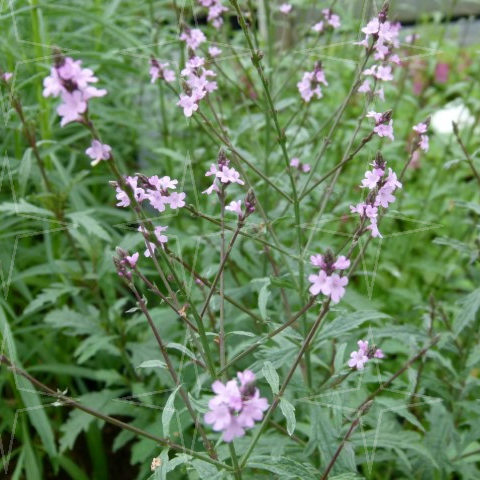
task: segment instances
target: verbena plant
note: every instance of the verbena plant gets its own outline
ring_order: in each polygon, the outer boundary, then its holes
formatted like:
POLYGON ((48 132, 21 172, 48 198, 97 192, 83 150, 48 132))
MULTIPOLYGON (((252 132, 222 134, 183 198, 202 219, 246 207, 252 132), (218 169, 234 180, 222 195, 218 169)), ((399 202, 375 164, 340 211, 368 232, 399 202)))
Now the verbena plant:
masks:
POLYGON ((5 117, 2 210, 6 247, 2 252, 2 363, 14 374, 2 371, 2 455, 5 472, 13 478, 148 478, 379 478, 478 478, 479 443, 478 372, 478 269, 478 175, 475 131, 478 114, 478 67, 468 54, 436 63, 421 56, 443 46, 446 27, 424 28, 420 35, 403 31, 386 3, 376 11, 363 1, 352 7, 362 18, 347 14, 333 1, 328 5, 274 4, 270 2, 201 0, 193 5, 165 2, 132 3, 124 13, 115 2, 84 11, 82 5, 15 5, 1 14, 14 23, 3 43, 2 83, 5 117), (21 35, 30 27, 36 62, 25 62, 21 35), (443 109, 447 101, 464 98, 461 105, 443 109), (316 17, 302 18, 302 5, 316 17), (107 50, 110 40, 122 48, 107 50))

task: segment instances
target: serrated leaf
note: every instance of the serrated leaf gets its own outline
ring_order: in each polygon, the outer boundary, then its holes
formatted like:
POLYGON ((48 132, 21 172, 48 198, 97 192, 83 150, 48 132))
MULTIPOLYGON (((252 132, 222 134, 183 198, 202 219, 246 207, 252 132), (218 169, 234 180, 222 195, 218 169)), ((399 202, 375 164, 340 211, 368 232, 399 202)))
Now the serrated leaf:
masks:
POLYGON ((170 433, 169 434, 170 423, 174 413, 175 413, 174 402, 176 394, 180 387, 179 384, 171 393, 168 398, 163 409, 162 416, 162 420, 163 434, 165 437, 169 437, 170 433))
POLYGON ((262 370, 262 372, 271 389, 273 394, 276 395, 279 391, 279 378, 278 374, 273 365, 270 361, 265 361, 262 370))
POLYGON ((107 231, 103 228, 97 220, 89 214, 94 212, 86 211, 81 212, 74 212, 69 214, 68 216, 74 224, 80 225, 90 234, 94 235, 103 240, 110 243, 111 238, 107 231))
POLYGON ((462 308, 456 317, 454 321, 453 329, 455 335, 457 335, 472 322, 475 320, 476 314, 480 306, 480 288, 478 288, 461 301, 462 308))
POLYGON ((287 431, 290 436, 294 433, 296 425, 295 408, 289 401, 284 398, 280 399, 280 407, 282 412, 286 419, 287 427, 287 431))

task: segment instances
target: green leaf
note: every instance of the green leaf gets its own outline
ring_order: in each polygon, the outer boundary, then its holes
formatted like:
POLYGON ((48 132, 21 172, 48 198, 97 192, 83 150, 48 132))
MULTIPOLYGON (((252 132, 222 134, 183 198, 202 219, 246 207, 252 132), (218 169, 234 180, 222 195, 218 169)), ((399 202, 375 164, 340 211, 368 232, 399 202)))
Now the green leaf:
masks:
POLYGON ((172 418, 175 411, 174 404, 175 396, 181 385, 178 385, 171 393, 168 398, 163 409, 162 415, 162 419, 163 435, 168 438, 170 434, 169 432, 170 424, 172 418))
POLYGON ((262 370, 262 372, 272 391, 274 395, 278 394, 279 390, 279 378, 278 374, 273 365, 270 361, 265 361, 262 370))
POLYGON ((269 279, 261 288, 259 292, 258 301, 258 305, 260 313, 261 316, 263 320, 267 320, 267 304, 269 297, 271 293, 268 287, 269 287, 270 283, 269 279))
POLYGON ((27 315, 41 308, 47 304, 51 303, 55 303, 60 297, 68 293, 74 295, 78 292, 78 288, 73 287, 69 285, 57 284, 52 284, 51 286, 46 288, 31 302, 29 304, 24 311, 24 315, 27 315))
POLYGON ((286 419, 287 425, 287 431, 290 436, 294 433, 296 425, 295 408, 289 401, 284 398, 280 399, 280 407, 282 412, 286 419))
POLYGON ((161 360, 151 359, 153 360, 149 360, 142 362, 139 366, 138 364, 137 368, 166 368, 166 364, 162 361, 161 360))
POLYGON ((248 462, 248 467, 268 471, 279 476, 278 479, 318 480, 320 477, 320 472, 307 463, 301 463, 289 457, 272 457, 264 455, 257 456, 252 456, 248 462))
POLYGON ((478 288, 461 301, 462 307, 459 313, 456 317, 454 321, 453 329, 455 335, 457 335, 472 322, 475 320, 476 313, 480 307, 480 288, 478 288))
POLYGON ((49 217, 53 217, 53 213, 48 210, 41 208, 27 202, 23 199, 20 199, 19 202, 5 202, 0 205, 0 212, 8 214, 19 214, 36 216, 49 217))
MULTIPOLYGON (((42 402, 36 390, 30 382, 23 377, 16 375, 16 383, 27 413, 29 419, 31 423, 40 436, 43 445, 50 458, 53 459, 57 456, 57 451, 53 431, 45 411, 42 407, 42 402)), ((4 310, 0 306, 0 334, 3 336, 0 345, 6 345, 5 355, 9 355, 11 361, 17 366, 21 368, 22 366, 18 358, 14 339, 6 316, 4 310)))
POLYGON ((103 240, 107 242, 111 242, 111 237, 105 229, 101 226, 99 222, 90 215, 89 214, 93 211, 83 211, 81 212, 75 212, 68 214, 68 216, 74 224, 77 224, 81 226, 90 234, 94 235, 103 240))

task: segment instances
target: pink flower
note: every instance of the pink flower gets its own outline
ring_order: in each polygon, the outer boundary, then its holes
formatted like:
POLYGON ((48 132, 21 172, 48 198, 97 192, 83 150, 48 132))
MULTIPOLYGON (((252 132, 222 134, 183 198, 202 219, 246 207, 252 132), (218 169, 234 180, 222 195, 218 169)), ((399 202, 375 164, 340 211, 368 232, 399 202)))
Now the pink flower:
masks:
POLYGON ((328 85, 328 81, 327 83, 324 72, 320 64, 317 64, 314 70, 310 72, 304 72, 303 77, 301 81, 297 83, 297 87, 301 96, 307 103, 315 96, 319 99, 323 97, 323 94, 321 89, 320 84, 328 85))
POLYGON ((87 108, 87 104, 83 97, 82 92, 78 90, 76 90, 71 93, 67 92, 62 92, 62 99, 63 103, 59 105, 57 109, 57 113, 62 117, 61 124, 62 127, 71 122, 79 120, 81 116, 85 112, 87 108))
POLYGON ((128 256, 125 256, 126 263, 127 262, 131 268, 135 268, 139 257, 139 253, 137 252, 130 256, 126 255, 128 256))
POLYGON ((426 135, 421 135, 421 139, 419 145, 422 150, 426 152, 428 152, 429 148, 429 137, 426 135))
POLYGON ((220 191, 218 187, 214 181, 211 186, 205 190, 201 192, 208 195, 210 195, 214 192, 218 192, 220 191))
POLYGON ((184 114, 186 117, 190 117, 194 114, 192 113, 198 110, 198 107, 197 100, 193 95, 191 96, 185 94, 181 94, 180 99, 177 103, 177 105, 184 109, 184 114))
POLYGON ((169 63, 160 63, 155 59, 152 58, 150 62, 151 66, 149 71, 151 78, 151 83, 155 83, 158 78, 162 79, 169 83, 173 82, 176 78, 175 73, 173 70, 167 68, 169 65, 169 63))
POLYGON ((180 39, 186 42, 187 46, 193 50, 196 50, 202 43, 206 41, 206 38, 202 31, 199 29, 194 28, 184 32, 180 35, 180 39))
POLYGON ((376 75, 375 75, 377 79, 385 81, 389 81, 393 80, 392 69, 390 66, 379 66, 377 69, 376 75))
POLYGON ((163 244, 168 242, 168 238, 165 234, 161 233, 165 231, 168 229, 168 226, 158 226, 154 228, 154 233, 159 243, 163 244))
POLYGON ((156 245, 152 242, 145 242, 147 247, 144 253, 144 256, 148 258, 151 257, 151 253, 150 252, 154 253, 156 249, 156 245))
POLYGON ((279 10, 282 14, 288 15, 291 11, 293 6, 287 3, 283 3, 285 4, 280 5, 279 10))
POLYGON ((376 237, 383 238, 381 234, 378 229, 378 225, 377 225, 376 221, 372 221, 370 225, 366 228, 371 231, 371 236, 374 238, 378 238, 376 237))
POLYGON ((302 166, 302 170, 304 173, 308 173, 311 169, 311 166, 308 164, 303 164, 302 166))
POLYGON ((393 120, 390 120, 388 124, 380 124, 376 126, 375 125, 374 132, 380 137, 387 137, 391 139, 392 141, 394 140, 393 129, 393 120))
POLYGON ((312 27, 312 30, 319 33, 323 31, 324 27, 324 23, 325 22, 321 21, 317 23, 312 27))
POLYGON ((244 216, 243 215, 242 209, 241 206, 241 200, 237 200, 239 201, 232 201, 229 205, 225 207, 225 210, 231 211, 235 213, 240 217, 244 216))
POLYGON ((13 77, 13 73, 9 72, 4 72, 0 77, 3 81, 7 82, 13 77))
POLYGON ((298 158, 296 157, 294 158, 292 158, 290 162, 290 166, 295 167, 293 168, 298 168, 300 164, 300 162, 298 158))
POLYGON ((207 413, 205 415, 205 421, 207 424, 211 424, 214 431, 221 431, 227 429, 232 421, 232 416, 229 409, 227 405, 221 404, 214 407, 207 413))
POLYGON ((342 278, 337 274, 332 274, 327 280, 327 287, 325 288, 330 296, 333 304, 338 303, 345 293, 345 287, 348 283, 348 278, 344 276, 342 278))
POLYGON ((223 51, 219 48, 215 46, 211 46, 213 47, 209 47, 208 50, 209 53, 212 58, 219 56, 222 52, 223 51))
POLYGON ((241 185, 244 185, 244 181, 240 179, 240 174, 234 168, 230 168, 226 166, 223 166, 219 172, 218 171, 216 175, 222 183, 237 183, 241 185))
POLYGON ((166 209, 165 205, 169 204, 169 197, 164 195, 159 191, 150 191, 147 197, 152 207, 161 213, 162 212, 166 209))
POLYGON ((427 132, 428 128, 427 124, 423 122, 421 122, 413 127, 413 130, 418 133, 420 134, 424 134, 427 132))
POLYGON ((185 205, 184 198, 185 200, 186 194, 183 192, 179 193, 175 192, 172 192, 167 198, 171 209, 175 209, 184 207, 185 205))
POLYGON ((212 385, 212 390, 216 394, 208 403, 209 409, 204 418, 206 423, 212 425, 215 431, 223 431, 222 439, 227 442, 231 441, 235 438, 243 436, 246 428, 252 428, 256 421, 260 421, 263 417, 263 412, 268 409, 268 403, 266 399, 261 397, 258 389, 254 387, 255 376, 252 371, 247 370, 236 374, 240 382, 240 389, 236 379, 228 381, 225 385, 221 382, 217 380, 212 385))
POLYGON ((385 357, 385 356, 382 350, 380 349, 376 349, 374 354, 374 358, 378 358, 381 359, 385 357))
POLYGON ((323 269, 326 268, 326 265, 323 259, 323 256, 319 254, 315 254, 317 255, 313 255, 310 257, 310 261, 313 266, 319 267, 323 269))
POLYGON ((254 426, 255 421, 260 421, 263 417, 263 412, 268 409, 268 403, 266 398, 260 397, 259 389, 255 389, 254 394, 250 399, 243 402, 243 406, 241 412, 238 417, 238 422, 242 427, 251 428, 254 426))
POLYGON ((344 256, 342 255, 343 256, 339 256, 333 266, 335 269, 340 270, 344 270, 350 267, 350 260, 344 256))
POLYGON ((322 270, 317 274, 313 274, 309 275, 308 279, 311 284, 309 291, 312 295, 318 295, 320 292, 327 296, 329 291, 327 283, 328 277, 324 270, 322 270))
POLYGON ((91 166, 95 166, 102 160, 108 160, 110 157, 111 148, 108 144, 103 144, 99 141, 93 138, 91 145, 85 152, 93 161, 91 162, 91 166))
POLYGON ((365 177, 362 181, 361 188, 368 188, 371 190, 376 187, 381 177, 378 173, 379 172, 372 171, 369 171, 365 172, 365 177))
POLYGON ((356 368, 359 370, 363 370, 364 368, 365 363, 367 363, 368 359, 368 357, 362 352, 364 351, 355 351, 350 354, 350 359, 348 362, 348 366, 352 368, 356 368))
POLYGON ((368 352, 368 341, 359 340, 357 343, 357 344, 359 348, 359 352, 363 352, 365 354, 369 353, 368 352))
POLYGON ((371 88, 370 83, 368 79, 366 79, 360 86, 358 89, 358 92, 363 93, 367 93, 371 91, 371 88))
POLYGON ((254 373, 250 370, 246 370, 243 372, 237 372, 237 376, 240 382, 240 389, 247 387, 255 382, 256 377, 254 373))

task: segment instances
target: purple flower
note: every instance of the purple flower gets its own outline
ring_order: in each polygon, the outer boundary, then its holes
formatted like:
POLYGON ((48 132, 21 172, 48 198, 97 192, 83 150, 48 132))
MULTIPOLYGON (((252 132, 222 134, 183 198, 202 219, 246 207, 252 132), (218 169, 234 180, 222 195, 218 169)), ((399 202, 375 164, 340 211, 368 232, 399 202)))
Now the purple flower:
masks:
POLYGON ((380 124, 376 126, 375 125, 374 132, 380 137, 387 137, 391 139, 392 141, 394 140, 393 129, 393 120, 389 120, 391 121, 387 124, 380 124))
POLYGON ((358 350, 360 351, 355 351, 350 354, 350 359, 348 362, 348 366, 352 368, 356 368, 359 370, 363 370, 364 368, 365 363, 368 361, 368 357, 362 352, 364 351, 358 350))
POLYGON ((311 284, 309 291, 312 295, 318 295, 320 292, 327 296, 329 292, 327 281, 328 277, 324 270, 322 270, 317 274, 313 274, 309 275, 308 279, 311 284))
POLYGON ((108 160, 110 157, 111 147, 106 144, 102 144, 99 140, 93 139, 91 145, 85 152, 93 161, 91 162, 91 166, 95 166, 102 160, 108 160))
POLYGON ((325 22, 321 21, 312 26, 312 30, 319 33, 323 31, 324 27, 324 23, 325 22))
POLYGON ((131 268, 135 268, 139 257, 139 253, 137 252, 130 256, 126 255, 128 256, 125 256, 126 263, 127 262, 131 268))
POLYGON ((192 95, 193 96, 191 96, 184 94, 180 94, 180 99, 177 103, 177 105, 184 109, 184 114, 186 117, 190 117, 194 114, 192 113, 198 110, 197 98, 192 95))
POLYGON ((154 228, 154 233, 159 243, 163 244, 168 242, 168 238, 165 234, 161 233, 165 231, 168 229, 168 226, 158 226, 154 228))
POLYGON ((428 126, 426 123, 422 122, 413 127, 413 130, 418 133, 420 134, 424 134, 427 132, 428 126))
POLYGON ((157 79, 162 79, 168 83, 172 83, 176 78, 174 70, 168 69, 169 63, 159 63, 156 59, 152 58, 150 61, 151 66, 149 71, 151 78, 151 83, 155 83, 157 79))
POLYGON ((193 50, 196 50, 202 43, 206 41, 206 37, 200 29, 193 28, 195 29, 189 29, 184 32, 180 35, 180 39, 186 42, 187 46, 193 50))
POLYGON ((283 14, 287 15, 291 12, 292 8, 292 5, 287 3, 286 3, 279 5, 279 11, 283 14))
POLYGON ((426 152, 428 152, 429 148, 429 137, 426 135, 421 135, 421 137, 419 145, 422 150, 426 152))
POLYGON ((320 84, 328 85, 328 81, 327 83, 324 72, 320 63, 318 63, 313 71, 309 72, 305 72, 301 81, 297 83, 297 87, 299 91, 302 98, 308 103, 315 96, 319 99, 323 97, 323 94, 321 89, 320 84))
POLYGON ((344 276, 342 277, 335 273, 331 275, 331 276, 327 278, 327 285, 325 289, 328 292, 325 294, 330 295, 332 303, 338 303, 345 293, 345 287, 348 283, 348 278, 344 276))
POLYGON ((73 121, 80 120, 87 109, 87 103, 91 98, 104 96, 108 92, 104 89, 98 89, 89 84, 98 82, 91 69, 81 67, 81 60, 76 61, 69 57, 64 58, 59 58, 55 66, 51 68, 50 73, 43 81, 44 88, 43 92, 43 96, 61 97, 62 103, 57 107, 57 112, 62 118, 61 127, 73 121))
POLYGON ((229 205, 225 207, 225 210, 231 211, 237 214, 239 218, 243 216, 243 214, 241 206, 241 200, 237 200, 239 201, 232 201, 229 205))
POLYGON ((185 205, 184 198, 185 200, 186 194, 183 192, 179 193, 175 192, 172 192, 167 198, 171 209, 175 209, 184 207, 185 205))
POLYGON ((209 53, 212 58, 219 56, 222 52, 223 51, 219 48, 215 46, 211 46, 213 47, 209 47, 208 50, 209 53))
POLYGON ((339 256, 336 261, 333 265, 334 268, 338 270, 344 270, 350 267, 350 260, 344 256, 342 255, 343 256, 339 256))
POLYGON ((224 384, 217 380, 212 385, 212 390, 216 395, 208 402, 209 409, 204 418, 206 423, 212 425, 213 430, 223 432, 222 439, 227 442, 229 442, 238 437, 242 437, 245 433, 245 429, 253 427, 256 421, 262 420, 264 411, 268 409, 268 403, 266 399, 260 396, 259 390, 254 386, 255 376, 251 371, 247 370, 236 374, 240 383, 240 387, 236 379, 231 380, 224 384))
POLYGON ((57 113, 62 117, 61 124, 62 127, 71 122, 76 121, 80 119, 82 114, 86 111, 87 107, 87 102, 84 100, 82 92, 78 90, 76 90, 71 93, 67 92, 62 92, 62 101, 64 102, 57 107, 57 113))

